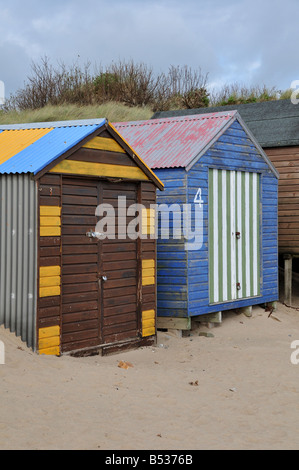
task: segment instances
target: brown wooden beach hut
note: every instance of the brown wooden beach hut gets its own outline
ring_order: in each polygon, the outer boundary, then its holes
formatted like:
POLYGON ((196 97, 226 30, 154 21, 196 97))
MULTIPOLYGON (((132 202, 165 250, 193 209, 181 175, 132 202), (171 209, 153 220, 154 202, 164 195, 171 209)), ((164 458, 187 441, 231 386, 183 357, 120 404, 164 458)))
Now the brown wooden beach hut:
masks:
POLYGON ((149 235, 150 223, 147 219, 149 205, 155 203, 157 188, 164 189, 160 181, 106 119, 30 124, 0 127, 0 267, 0 323, 21 337, 34 351, 48 355, 106 353, 125 348, 151 344, 155 341, 156 327, 156 243, 149 235), (139 202, 144 208, 142 229, 143 237, 131 238, 123 226, 136 216, 120 221, 119 200, 125 210, 139 202), (108 212, 96 212, 105 205, 114 210, 115 236, 105 237, 97 231, 98 224, 106 217, 109 221, 108 212))

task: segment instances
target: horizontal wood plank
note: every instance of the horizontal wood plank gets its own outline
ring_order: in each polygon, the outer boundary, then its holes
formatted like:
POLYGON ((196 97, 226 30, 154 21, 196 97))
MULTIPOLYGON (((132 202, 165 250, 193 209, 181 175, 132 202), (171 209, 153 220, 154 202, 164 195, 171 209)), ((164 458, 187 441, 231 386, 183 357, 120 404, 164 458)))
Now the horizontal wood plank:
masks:
POLYGON ((64 160, 59 163, 50 171, 54 173, 71 174, 86 175, 102 177, 112 177, 136 180, 147 180, 149 179, 143 171, 138 167, 131 167, 119 165, 115 165, 95 163, 76 161, 68 160, 64 160))

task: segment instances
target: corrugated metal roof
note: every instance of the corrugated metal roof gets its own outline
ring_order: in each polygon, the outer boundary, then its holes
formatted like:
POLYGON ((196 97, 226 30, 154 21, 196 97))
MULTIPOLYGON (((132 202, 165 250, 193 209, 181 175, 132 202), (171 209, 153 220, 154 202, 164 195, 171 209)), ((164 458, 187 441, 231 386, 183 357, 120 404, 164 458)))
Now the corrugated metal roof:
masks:
POLYGON ((209 114, 159 119, 153 119, 145 121, 120 122, 113 124, 122 136, 136 151, 147 164, 147 165, 153 169, 161 168, 186 167, 213 143, 226 129, 236 117, 237 113, 236 111, 209 114))
POLYGON ((52 130, 52 128, 48 129, 42 129, 20 130, 2 131, 0 134, 0 166, 7 161, 12 157, 20 152, 25 148, 29 146, 52 130))
POLYGON ((100 120, 73 121, 50 123, 39 123, 10 126, 0 126, 0 174, 21 173, 31 173, 36 174, 57 158, 62 155, 102 126, 106 123, 106 119, 98 119, 100 120))
POLYGON ((289 98, 284 100, 278 100, 225 106, 167 111, 161 111, 154 114, 152 119, 157 119, 181 116, 213 113, 221 111, 224 112, 235 110, 238 112, 259 143, 263 148, 287 146, 295 146, 299 145, 299 106, 293 104, 289 98))

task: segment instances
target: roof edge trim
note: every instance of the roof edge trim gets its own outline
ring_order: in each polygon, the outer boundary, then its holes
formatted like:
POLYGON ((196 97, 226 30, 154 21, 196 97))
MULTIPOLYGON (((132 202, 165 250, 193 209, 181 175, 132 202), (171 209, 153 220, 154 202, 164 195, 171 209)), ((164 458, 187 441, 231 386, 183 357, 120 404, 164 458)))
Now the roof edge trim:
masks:
POLYGON ((152 170, 129 144, 126 140, 118 131, 111 122, 108 122, 107 125, 108 129, 114 133, 114 136, 119 138, 125 150, 130 154, 133 159, 149 178, 153 181, 157 188, 158 187, 162 192, 164 189, 164 185, 162 182, 152 170))
POLYGON ((188 172, 198 161, 209 149, 224 133, 231 125, 236 119, 238 114, 236 111, 235 113, 231 115, 229 120, 226 123, 213 138, 208 143, 192 160, 187 166, 186 164, 185 170, 188 172))
POLYGON ((279 173, 262 148, 244 121, 239 113, 240 112, 237 112, 236 119, 241 125, 248 136, 252 141, 258 151, 263 159, 264 159, 277 179, 281 178, 280 177, 279 173))
POLYGON ((97 119, 75 120, 47 122, 27 123, 22 124, 4 125, 0 125, 0 131, 9 130, 18 130, 41 129, 53 128, 64 127, 84 126, 95 125, 103 125, 107 122, 107 118, 101 118, 97 119))
POLYGON ((98 126, 84 137, 78 140, 71 146, 58 153, 54 158, 45 165, 34 171, 34 179, 36 180, 40 178, 47 172, 61 161, 69 156, 77 150, 89 140, 94 136, 96 136, 101 128, 107 125, 107 121, 108 120, 104 119, 97 124, 93 124, 98 126))

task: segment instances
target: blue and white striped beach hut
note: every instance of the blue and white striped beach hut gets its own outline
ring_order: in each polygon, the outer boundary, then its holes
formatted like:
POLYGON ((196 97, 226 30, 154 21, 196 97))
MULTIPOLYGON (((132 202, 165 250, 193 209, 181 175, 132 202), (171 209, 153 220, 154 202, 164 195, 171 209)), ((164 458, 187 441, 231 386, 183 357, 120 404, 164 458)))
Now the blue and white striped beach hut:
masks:
POLYGON ((158 317, 190 319, 201 315, 260 304, 271 303, 278 300, 277 192, 278 188, 278 173, 237 112, 216 113, 121 123, 114 124, 118 131, 154 171, 165 185, 165 190, 157 196, 159 216, 159 234, 157 248, 158 317), (168 239, 162 238, 165 230, 162 214, 173 205, 188 207, 192 216, 189 228, 181 226, 181 237, 175 237, 175 216, 171 218, 172 237, 168 239))

